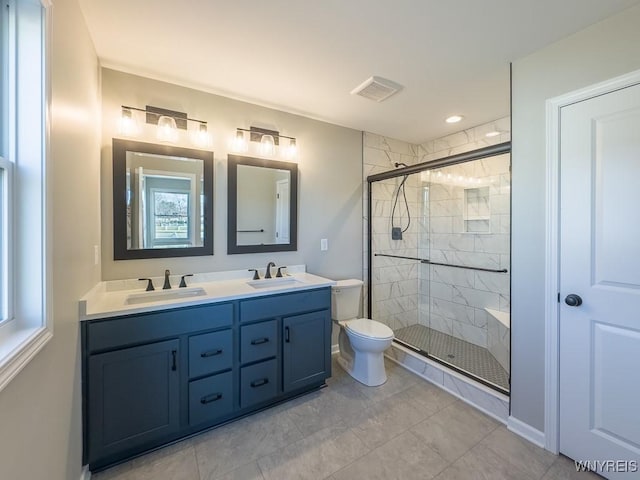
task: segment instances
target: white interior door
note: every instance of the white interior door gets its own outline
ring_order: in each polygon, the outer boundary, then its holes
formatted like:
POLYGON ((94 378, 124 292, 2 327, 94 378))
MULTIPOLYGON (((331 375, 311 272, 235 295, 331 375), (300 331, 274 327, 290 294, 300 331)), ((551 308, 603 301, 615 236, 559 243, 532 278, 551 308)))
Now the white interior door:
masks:
POLYGON ((289 215, 290 211, 289 202, 290 198, 289 179, 285 180, 278 180, 276 183, 276 244, 289 244, 290 242, 289 215))
POLYGON ((561 187, 560 206, 560 451, 575 460, 602 462, 590 464, 607 478, 639 478, 640 452, 640 84, 564 107, 561 111, 560 181, 561 187))

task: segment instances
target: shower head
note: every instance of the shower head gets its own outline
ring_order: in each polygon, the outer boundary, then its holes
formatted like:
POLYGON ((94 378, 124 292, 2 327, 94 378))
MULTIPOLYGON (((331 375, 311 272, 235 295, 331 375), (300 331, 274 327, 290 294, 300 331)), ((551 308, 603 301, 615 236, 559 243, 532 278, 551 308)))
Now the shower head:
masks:
POLYGON ((401 166, 403 167, 407 167, 407 165, 405 163, 401 162, 396 162, 395 165, 396 169, 397 168, 401 166))

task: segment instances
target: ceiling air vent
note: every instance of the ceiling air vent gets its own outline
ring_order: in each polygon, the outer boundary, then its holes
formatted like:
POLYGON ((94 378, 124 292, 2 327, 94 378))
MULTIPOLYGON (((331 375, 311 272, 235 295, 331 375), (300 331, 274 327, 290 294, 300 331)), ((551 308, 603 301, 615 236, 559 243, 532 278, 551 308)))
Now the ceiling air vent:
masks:
POLYGON ((392 81, 382 78, 383 77, 372 76, 353 90, 351 92, 352 95, 358 95, 377 102, 381 102, 385 100, 402 89, 402 86, 392 81))

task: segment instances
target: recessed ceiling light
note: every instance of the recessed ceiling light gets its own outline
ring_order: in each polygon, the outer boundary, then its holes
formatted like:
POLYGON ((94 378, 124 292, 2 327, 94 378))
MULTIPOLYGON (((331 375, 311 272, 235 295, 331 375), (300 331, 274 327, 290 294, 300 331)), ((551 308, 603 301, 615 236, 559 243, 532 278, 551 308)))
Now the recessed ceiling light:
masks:
POLYGON ((448 123, 456 123, 460 122, 463 118, 463 116, 459 115, 453 115, 449 117, 444 120, 448 123))
POLYGON ((486 133, 485 136, 490 138, 493 137, 500 135, 501 132, 497 131, 493 131, 486 133))

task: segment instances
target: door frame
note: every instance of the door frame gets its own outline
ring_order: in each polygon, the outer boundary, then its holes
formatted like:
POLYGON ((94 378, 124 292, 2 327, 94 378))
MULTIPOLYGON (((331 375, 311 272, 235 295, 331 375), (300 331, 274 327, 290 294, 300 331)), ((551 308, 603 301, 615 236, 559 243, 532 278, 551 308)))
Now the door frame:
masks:
POLYGON ((545 188, 546 192, 545 211, 546 224, 545 241, 545 381, 544 420, 544 447, 555 454, 559 453, 560 420, 559 401, 559 379, 560 375, 559 354, 560 350, 559 323, 560 314, 559 289, 560 260, 559 255, 560 229, 560 218, 559 214, 560 202, 559 194, 560 182, 560 145, 561 140, 560 123, 561 109, 569 105, 635 85, 640 83, 640 69, 560 96, 546 100, 546 177, 545 188))

